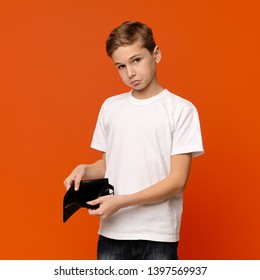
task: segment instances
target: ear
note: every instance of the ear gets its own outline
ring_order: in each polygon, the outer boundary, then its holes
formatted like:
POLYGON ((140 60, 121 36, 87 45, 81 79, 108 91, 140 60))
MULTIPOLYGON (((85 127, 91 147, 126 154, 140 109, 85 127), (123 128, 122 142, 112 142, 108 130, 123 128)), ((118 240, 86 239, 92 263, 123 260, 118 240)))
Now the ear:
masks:
POLYGON ((160 62, 162 54, 161 56, 161 52, 159 46, 157 46, 154 48, 153 55, 155 59, 155 62, 158 63, 160 62))

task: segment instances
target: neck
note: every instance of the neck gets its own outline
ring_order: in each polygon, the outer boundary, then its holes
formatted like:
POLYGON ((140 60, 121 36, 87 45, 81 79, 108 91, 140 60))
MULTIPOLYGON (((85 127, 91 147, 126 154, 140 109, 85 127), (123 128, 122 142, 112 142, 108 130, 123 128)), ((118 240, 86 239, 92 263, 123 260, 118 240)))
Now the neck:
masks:
POLYGON ((138 99, 145 99, 150 98, 160 93, 164 88, 157 82, 155 84, 147 86, 147 87, 141 90, 137 90, 133 89, 132 93, 133 97, 137 98, 138 99))

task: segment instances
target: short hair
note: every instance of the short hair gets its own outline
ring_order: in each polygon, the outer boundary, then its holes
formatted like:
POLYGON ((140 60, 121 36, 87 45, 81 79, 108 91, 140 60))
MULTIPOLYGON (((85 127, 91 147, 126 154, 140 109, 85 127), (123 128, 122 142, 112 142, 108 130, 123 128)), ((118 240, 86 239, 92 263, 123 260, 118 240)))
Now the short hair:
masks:
POLYGON ((153 35, 152 29, 148 26, 147 25, 137 21, 126 21, 112 31, 106 41, 106 51, 109 57, 112 57, 113 53, 117 49, 121 46, 129 45, 134 43, 139 39, 141 39, 143 43, 143 47, 145 47, 151 54, 156 46, 156 44, 153 35))

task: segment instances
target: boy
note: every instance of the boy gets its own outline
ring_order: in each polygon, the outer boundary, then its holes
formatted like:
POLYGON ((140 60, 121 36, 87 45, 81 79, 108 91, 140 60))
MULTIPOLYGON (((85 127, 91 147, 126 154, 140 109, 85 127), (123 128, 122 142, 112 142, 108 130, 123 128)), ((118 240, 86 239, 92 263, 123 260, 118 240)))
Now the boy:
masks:
POLYGON ((82 164, 76 167, 64 182, 67 189, 75 182, 75 190, 83 178, 92 179, 107 177, 115 189, 115 195, 102 197, 88 203, 93 205, 100 204, 99 208, 95 210, 89 210, 89 215, 100 216, 100 223, 98 247, 98 259, 178 259, 177 252, 182 211, 182 195, 188 178, 192 157, 199 155, 203 152, 199 120, 196 108, 189 102, 163 88, 157 79, 156 72, 156 64, 160 62, 161 56, 160 48, 155 44, 152 31, 148 26, 139 22, 125 22, 113 30, 106 42, 107 55, 112 59, 124 83, 131 88, 131 91, 108 98, 102 105, 92 140, 91 147, 104 153, 101 159, 92 164, 82 164))

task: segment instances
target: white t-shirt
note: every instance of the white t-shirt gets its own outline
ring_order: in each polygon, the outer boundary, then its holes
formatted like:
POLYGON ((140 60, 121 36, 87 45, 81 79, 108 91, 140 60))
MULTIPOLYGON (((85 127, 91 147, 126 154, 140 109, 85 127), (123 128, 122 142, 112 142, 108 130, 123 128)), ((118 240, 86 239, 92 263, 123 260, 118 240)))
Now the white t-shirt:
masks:
MULTIPOLYGON (((154 184, 166 178, 170 172, 171 156, 184 153, 192 153, 194 157, 203 153, 203 148, 198 113, 192 103, 164 89, 162 92, 150 98, 141 100, 133 97, 131 92, 125 93, 108 98, 102 105, 92 140, 91 147, 106 153, 106 172, 105 177, 109 178, 109 182, 115 187, 115 194, 129 194, 137 192, 154 184)), ((173 198, 155 204, 131 206, 120 210, 106 219, 101 219, 99 234, 114 239, 134 240, 138 239, 171 242, 179 241, 179 235, 182 211, 182 194, 173 198)))

